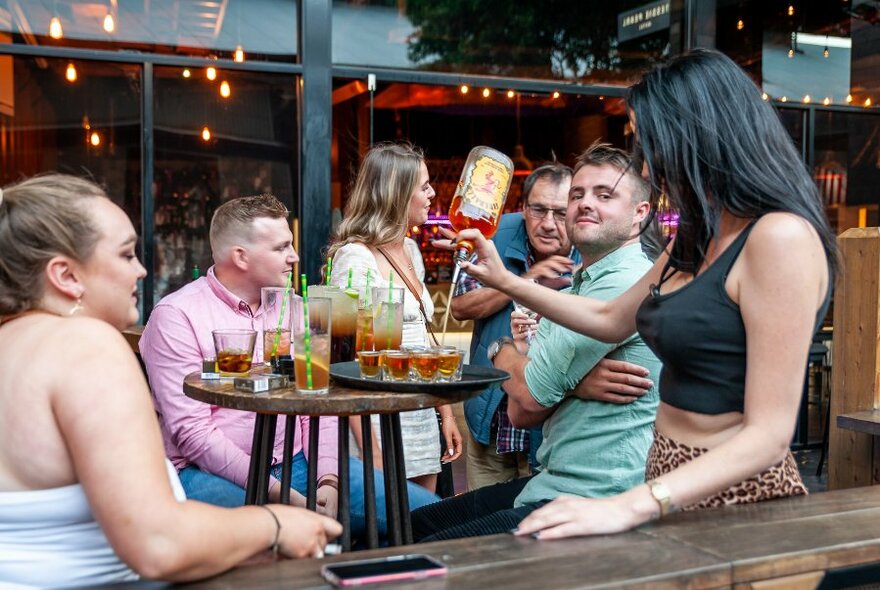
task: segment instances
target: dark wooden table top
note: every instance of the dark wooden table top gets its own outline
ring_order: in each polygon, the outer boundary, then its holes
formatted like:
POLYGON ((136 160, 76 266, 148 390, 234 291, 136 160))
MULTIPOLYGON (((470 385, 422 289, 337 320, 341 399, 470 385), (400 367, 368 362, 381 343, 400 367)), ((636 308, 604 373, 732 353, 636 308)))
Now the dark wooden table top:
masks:
POLYGON ((880 435, 880 410, 870 410, 866 411, 838 415, 837 420, 837 427, 873 435, 880 435))
POLYGON ((121 331, 123 335, 133 352, 139 353, 139 342, 145 326, 139 325, 133 325, 121 331))
POLYGON ((203 380, 197 371, 187 376, 184 381, 184 392, 188 397, 207 403, 227 408, 257 412, 306 415, 353 415, 393 413, 435 407, 466 400, 477 395, 479 391, 470 389, 452 390, 440 395, 421 393, 402 393, 387 391, 366 391, 339 386, 331 382, 328 394, 300 394, 291 386, 258 394, 247 393, 234 389, 233 379, 203 380))
MULTIPOLYGON (((509 590, 631 588, 716 588, 731 587, 760 580, 804 574, 880 561, 880 486, 821 493, 809 496, 689 513, 679 513, 625 534, 547 542, 501 535, 359 552, 325 558, 263 564, 239 568, 192 586, 212 590, 231 588, 260 588, 294 590, 330 587, 319 574, 322 564, 403 553, 426 553, 448 564, 449 572, 446 577, 393 585, 397 589, 435 590, 442 589, 509 590)), ((158 583, 140 583, 139 587, 165 588, 169 585, 158 583)))

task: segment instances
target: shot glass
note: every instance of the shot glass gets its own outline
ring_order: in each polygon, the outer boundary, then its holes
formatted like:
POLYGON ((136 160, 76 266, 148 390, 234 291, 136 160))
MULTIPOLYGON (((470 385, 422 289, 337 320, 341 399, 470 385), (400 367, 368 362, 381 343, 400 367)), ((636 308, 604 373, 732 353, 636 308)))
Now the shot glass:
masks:
POLYGON ((461 377, 463 353, 460 349, 450 346, 443 346, 435 349, 438 355, 438 376, 437 380, 440 382, 453 382, 460 381, 461 377))
POLYGON ((263 340, 262 357, 265 365, 272 366, 274 371, 278 372, 277 357, 291 354, 291 334, 294 312, 294 301, 302 299, 291 290, 274 287, 262 287, 261 292, 261 313, 263 320, 263 340))
POLYGON ((410 376, 411 356, 409 352, 398 350, 382 350, 383 378, 386 381, 398 382, 408 380, 410 376))
POLYGON ((212 331, 216 355, 217 368, 221 376, 226 377, 247 375, 251 368, 257 334, 256 330, 240 329, 222 329, 212 331))
POLYGON ((379 349, 400 349, 402 337, 404 295, 404 288, 374 287, 372 291, 373 311, 373 335, 375 347, 379 349))
POLYGON ((438 351, 430 350, 420 350, 412 353, 411 363, 412 367, 412 373, 416 380, 423 382, 432 382, 436 380, 438 376, 440 357, 438 351))
POLYGON ((368 379, 381 379, 382 365, 382 355, 380 351, 359 351, 357 354, 361 377, 368 379))
POLYGON ((326 394, 329 389, 329 374, 331 343, 331 300, 326 298, 309 298, 307 303, 308 309, 308 324, 305 320, 305 303, 302 299, 294 302, 293 344, 295 387, 297 392, 307 394, 326 394), (308 351, 305 343, 308 334, 308 351))

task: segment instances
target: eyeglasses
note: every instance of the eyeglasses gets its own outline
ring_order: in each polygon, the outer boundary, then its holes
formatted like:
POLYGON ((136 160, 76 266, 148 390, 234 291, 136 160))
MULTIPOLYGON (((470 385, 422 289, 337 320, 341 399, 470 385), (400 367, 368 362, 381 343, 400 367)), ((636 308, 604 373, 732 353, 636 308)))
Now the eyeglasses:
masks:
POLYGON ((551 213, 554 221, 558 223, 562 223, 566 220, 567 209, 563 208, 559 209, 549 208, 539 205, 526 204, 525 209, 530 218, 537 220, 542 220, 546 219, 548 213, 551 213))

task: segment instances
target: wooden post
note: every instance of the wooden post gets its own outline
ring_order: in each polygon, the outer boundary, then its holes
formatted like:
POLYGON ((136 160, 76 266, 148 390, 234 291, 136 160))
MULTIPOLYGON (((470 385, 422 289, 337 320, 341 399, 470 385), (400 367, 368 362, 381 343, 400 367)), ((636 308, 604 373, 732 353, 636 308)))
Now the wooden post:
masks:
POLYGON ((837 428, 837 415, 880 408, 880 309, 880 228, 850 228, 838 237, 842 263, 842 269, 837 282, 834 301, 834 316, 832 388, 830 419, 828 490, 870 485, 873 483, 874 447, 871 435, 837 428))

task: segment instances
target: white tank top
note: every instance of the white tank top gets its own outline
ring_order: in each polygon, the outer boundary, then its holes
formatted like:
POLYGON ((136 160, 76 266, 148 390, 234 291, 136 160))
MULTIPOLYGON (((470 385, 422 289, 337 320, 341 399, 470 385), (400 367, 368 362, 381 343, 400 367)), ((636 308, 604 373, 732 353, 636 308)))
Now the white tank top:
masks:
MULTIPOLYGON (((0 492, 0 589, 92 585, 139 579, 137 575, 116 555, 93 514, 81 484, 76 484, 52 489, 14 492, 0 492)), ((185 494, 173 466, 166 460, 171 486, 178 501, 185 501, 185 494)))

